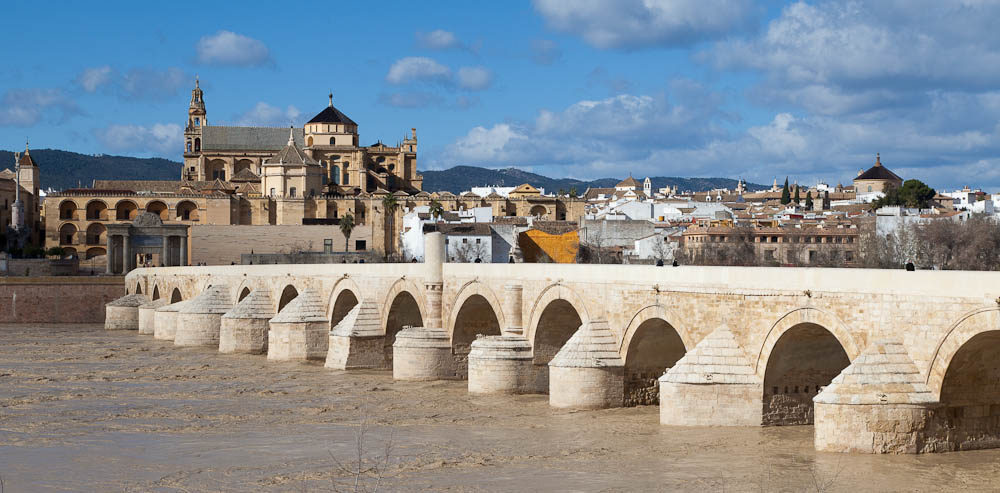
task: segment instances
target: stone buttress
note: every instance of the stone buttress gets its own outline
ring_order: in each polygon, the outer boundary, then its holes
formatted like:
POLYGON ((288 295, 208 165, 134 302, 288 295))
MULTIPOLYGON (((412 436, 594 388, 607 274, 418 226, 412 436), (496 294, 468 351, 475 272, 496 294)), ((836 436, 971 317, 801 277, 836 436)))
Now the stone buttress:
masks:
POLYGON ((506 284, 504 288, 503 306, 507 319, 507 324, 501 336, 482 336, 473 341, 468 357, 468 392, 486 394, 492 393, 509 394, 545 393, 549 368, 534 364, 532 345, 523 334, 522 314, 523 304, 523 286, 519 284, 506 284))
POLYGON ((179 310, 185 306, 189 301, 182 301, 175 303, 166 305, 156 309, 155 314, 154 338, 164 340, 174 340, 177 327, 177 317, 179 310))
POLYGON ((393 347, 393 376, 394 380, 413 381, 444 380, 459 379, 458 370, 447 332, 439 328, 413 327, 405 327, 397 333, 393 347))
POLYGON ((177 327, 174 340, 176 346, 195 346, 218 347, 222 317, 232 306, 228 288, 223 285, 213 285, 192 300, 177 313, 177 327))
POLYGON ((145 295, 139 294, 129 294, 110 302, 106 304, 106 308, 105 329, 112 330, 137 330, 139 327, 139 316, 138 307, 148 301, 145 295))
POLYGON ((138 307, 138 333, 142 335, 153 335, 155 331, 155 313, 158 308, 168 305, 168 301, 162 297, 158 299, 143 304, 138 307))
POLYGON ((325 367, 338 370, 355 369, 387 369, 388 365, 385 357, 385 338, 384 331, 381 326, 381 319, 377 307, 373 302, 365 300, 358 303, 347 314, 329 333, 329 344, 325 367))
POLYGON ((596 409, 624 406, 624 362, 618 352, 617 338, 611 330, 606 320, 585 322, 564 345, 549 363, 549 400, 552 407, 563 408, 596 409))
POLYGON ((219 348, 220 353, 237 353, 262 354, 267 352, 268 342, 269 322, 275 316, 273 304, 269 293, 261 288, 252 291, 232 309, 227 312, 222 316, 220 329, 219 348))
POLYGON ((660 424, 680 426, 760 426, 762 422, 763 383, 754 371, 746 354, 729 329, 719 328, 708 335, 686 354, 659 379, 660 411, 660 424))
POLYGON ((278 361, 324 360, 328 350, 328 324, 322 299, 316 291, 308 289, 303 291, 283 308, 270 322, 270 329, 268 338, 267 359, 278 361))

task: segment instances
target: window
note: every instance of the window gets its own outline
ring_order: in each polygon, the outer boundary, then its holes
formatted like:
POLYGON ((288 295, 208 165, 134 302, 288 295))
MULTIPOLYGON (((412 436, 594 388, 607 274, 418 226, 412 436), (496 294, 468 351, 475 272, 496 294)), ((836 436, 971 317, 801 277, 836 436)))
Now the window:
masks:
POLYGON ((871 185, 869 185, 868 188, 868 192, 872 192, 873 190, 871 185))
POLYGON ((345 172, 343 176, 343 181, 341 182, 345 185, 348 185, 349 183, 349 175, 345 172))
POLYGON ((198 118, 196 117, 194 121, 196 127, 200 126, 200 118, 198 118))
POLYGON ((364 240, 356 240, 356 250, 359 251, 365 251, 366 249, 366 241, 364 240))
POLYGON ((848 262, 853 262, 854 260, 854 251, 849 250, 845 252, 845 260, 848 262))
POLYGON ((332 239, 324 239, 324 252, 327 253, 331 253, 332 251, 333 246, 332 239))
POLYGON ((808 261, 811 263, 815 261, 816 253, 816 251, 814 250, 810 250, 808 253, 808 261))
POLYGON ((476 244, 481 244, 481 239, 477 238, 476 240, 476 244))
POLYGON ((275 188, 271 188, 270 191, 270 196, 273 197, 276 195, 276 190, 275 188))
POLYGON ((463 238, 462 241, 463 244, 467 244, 468 243, 468 239, 467 238, 463 238))
POLYGON ((297 193, 296 187, 291 187, 290 190, 290 197, 296 197, 296 191, 297 193))
POLYGON ((775 250, 771 249, 769 249, 764 251, 765 255, 766 260, 774 260, 775 258, 775 250))

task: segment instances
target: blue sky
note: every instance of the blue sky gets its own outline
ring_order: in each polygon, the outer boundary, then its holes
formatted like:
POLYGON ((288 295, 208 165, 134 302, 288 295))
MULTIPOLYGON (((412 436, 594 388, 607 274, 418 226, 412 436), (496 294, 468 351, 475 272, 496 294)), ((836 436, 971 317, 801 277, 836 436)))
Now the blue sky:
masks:
POLYGON ((156 7, 144 2, 4 2, 4 17, 21 27, 0 31, 5 72, 0 81, 0 148, 20 149, 26 136, 34 148, 57 148, 81 152, 181 158, 182 131, 193 78, 200 75, 211 124, 301 125, 324 107, 331 88, 336 106, 359 123, 362 144, 397 141, 413 127, 418 127, 420 169, 441 169, 461 164, 495 167, 515 166, 552 176, 585 178, 658 175, 743 177, 762 184, 786 177, 803 183, 848 181, 881 151, 883 163, 906 178, 918 178, 945 190, 966 185, 1000 189, 1000 34, 1000 3, 980 1, 883 0, 878 2, 752 2, 740 0, 539 0, 518 2, 395 2, 278 4, 271 2, 176 2, 156 7))

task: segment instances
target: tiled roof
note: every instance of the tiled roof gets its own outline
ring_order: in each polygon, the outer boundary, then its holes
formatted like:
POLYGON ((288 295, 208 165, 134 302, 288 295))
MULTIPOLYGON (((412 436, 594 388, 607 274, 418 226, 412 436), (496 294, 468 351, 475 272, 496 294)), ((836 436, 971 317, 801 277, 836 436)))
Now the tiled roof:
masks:
POLYGON ((308 122, 309 124, 316 123, 341 123, 353 125, 356 125, 356 123, 331 104, 314 117, 308 122))
POLYGON ((897 175, 884 166, 878 161, 875 166, 872 167, 854 179, 854 181, 863 180, 885 180, 902 181, 902 178, 897 175))
POLYGON ((137 192, 158 192, 177 193, 185 182, 170 180, 99 180, 95 179, 93 182, 93 188, 103 190, 127 190, 137 192))
POLYGON ((230 180, 232 182, 259 182, 260 176, 256 174, 248 168, 245 168, 234 174, 230 180))
POLYGON ((441 223, 428 223, 424 225, 424 232, 430 232, 437 231, 446 235, 469 236, 491 236, 491 229, 488 224, 482 223, 461 223, 457 224, 441 223))
POLYGON ((576 222, 564 221, 543 221, 537 220, 532 222, 532 228, 545 233, 553 235, 562 235, 574 231, 578 229, 578 225, 576 222))
MULTIPOLYGON (((287 145, 289 129, 280 127, 240 127, 218 126, 203 126, 202 151, 229 150, 278 151, 287 145)), ((296 145, 304 148, 304 129, 295 127, 292 131, 296 145)))
POLYGON ((616 187, 632 187, 636 188, 641 187, 640 183, 632 177, 630 176, 617 184, 616 187))
POLYGON ((295 144, 289 142, 286 136, 286 145, 276 154, 265 160, 264 164, 305 165, 318 165, 317 161, 310 157, 295 144))

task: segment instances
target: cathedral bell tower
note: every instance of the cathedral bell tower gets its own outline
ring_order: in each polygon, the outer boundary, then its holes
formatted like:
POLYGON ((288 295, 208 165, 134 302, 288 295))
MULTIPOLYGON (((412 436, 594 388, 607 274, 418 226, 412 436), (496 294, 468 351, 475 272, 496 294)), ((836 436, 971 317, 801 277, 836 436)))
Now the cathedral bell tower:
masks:
POLYGON ((184 151, 185 163, 182 172, 182 180, 192 180, 197 179, 197 165, 201 153, 203 137, 203 127, 208 124, 207 114, 199 79, 196 77, 196 87, 192 90, 187 122, 185 128, 185 147, 184 151))

